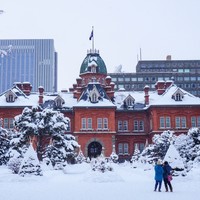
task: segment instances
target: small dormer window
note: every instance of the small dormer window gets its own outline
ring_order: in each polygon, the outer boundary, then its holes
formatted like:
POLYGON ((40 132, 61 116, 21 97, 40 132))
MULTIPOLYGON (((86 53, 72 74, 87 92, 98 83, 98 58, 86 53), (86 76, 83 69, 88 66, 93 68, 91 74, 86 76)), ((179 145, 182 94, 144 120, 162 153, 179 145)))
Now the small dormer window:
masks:
POLYGON ((134 105, 135 99, 130 95, 125 99, 124 103, 125 102, 127 107, 132 107, 134 105))
POLYGON ((89 94, 90 100, 92 103, 97 103, 99 100, 100 95, 95 85, 93 85, 93 89, 91 90, 89 94))
POLYGON ((97 102, 97 95, 95 93, 93 94, 92 95, 91 101, 93 102, 97 102))
POLYGON ((177 101, 181 101, 181 97, 180 93, 177 93, 175 97, 176 102, 177 101))
POLYGON ((13 94, 11 93, 7 95, 6 96, 6 101, 9 102, 14 102, 15 100, 15 98, 13 94))
POLYGON ((182 101, 183 97, 184 97, 184 93, 179 89, 172 95, 172 99, 174 99, 176 101, 182 101))
POLYGON ((62 108, 62 103, 61 99, 57 99, 56 104, 56 106, 60 108, 61 106, 62 108))
POLYGON ((93 65, 91 69, 92 74, 93 73, 96 73, 96 66, 93 65))
POLYGON ((64 105, 64 100, 58 95, 56 99, 54 100, 55 102, 55 106, 58 108, 62 108, 63 103, 64 105))
POLYGON ((133 104, 133 100, 130 98, 128 98, 126 102, 127 102, 127 106, 132 106, 133 104))
POLYGON ((10 94, 8 97, 8 102, 13 102, 14 100, 13 95, 10 94))

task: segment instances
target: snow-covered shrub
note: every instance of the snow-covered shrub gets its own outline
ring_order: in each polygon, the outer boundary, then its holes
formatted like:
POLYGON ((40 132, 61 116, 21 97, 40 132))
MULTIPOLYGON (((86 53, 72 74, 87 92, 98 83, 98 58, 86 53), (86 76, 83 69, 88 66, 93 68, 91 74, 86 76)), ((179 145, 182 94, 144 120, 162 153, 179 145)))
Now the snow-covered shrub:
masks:
POLYGON ((15 174, 18 174, 20 167, 20 166, 22 162, 22 158, 21 156, 16 150, 15 154, 13 150, 12 154, 13 152, 13 155, 9 160, 7 164, 8 168, 15 174))
POLYGON ((103 173, 107 171, 113 171, 113 168, 112 168, 110 163, 104 158, 106 157, 100 156, 96 158, 92 158, 91 162, 91 166, 93 171, 98 171, 103 173))
POLYGON ((109 158, 110 161, 114 163, 117 163, 119 158, 119 157, 116 153, 115 149, 115 145, 113 145, 112 153, 111 154, 109 158))
POLYGON ((25 154, 20 167, 19 172, 18 174, 22 176, 33 175, 40 176, 44 175, 42 174, 42 170, 36 153, 32 146, 32 144, 31 144, 28 149, 26 153, 25 154))
POLYGON ((80 164, 86 161, 86 159, 81 149, 80 148, 78 155, 74 158, 76 159, 76 163, 80 164))
POLYGON ((136 168, 139 160, 140 154, 140 149, 139 151, 138 147, 137 145, 134 151, 133 156, 132 155, 130 162, 131 160, 132 166, 132 167, 136 168))

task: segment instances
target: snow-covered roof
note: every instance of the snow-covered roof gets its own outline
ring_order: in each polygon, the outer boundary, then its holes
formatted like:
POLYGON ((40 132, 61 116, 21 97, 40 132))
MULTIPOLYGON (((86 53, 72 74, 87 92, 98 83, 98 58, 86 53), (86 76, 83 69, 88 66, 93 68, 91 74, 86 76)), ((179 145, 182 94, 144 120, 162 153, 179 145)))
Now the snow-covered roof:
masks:
MULTIPOLYGON (((43 102, 51 100, 54 101, 59 95, 64 101, 63 108, 70 109, 74 107, 117 107, 117 109, 121 109, 124 101, 129 95, 135 99, 134 103, 137 109, 146 109, 150 106, 175 106, 200 105, 200 98, 195 96, 180 88, 173 84, 168 88, 166 90, 162 95, 158 95, 157 91, 149 91, 149 105, 145 105, 145 97, 144 91, 116 91, 114 95, 114 101, 111 101, 104 90, 99 83, 95 82, 96 83, 90 83, 83 93, 78 101, 77 100, 72 92, 62 92, 51 94, 44 94, 43 102), (94 85, 96 89, 100 95, 98 102, 91 102, 89 98, 89 92, 93 89, 94 85), (179 101, 177 101, 171 97, 178 91, 181 91, 183 98, 179 101)), ((0 107, 29 107, 38 105, 39 97, 39 93, 32 93, 28 96, 23 93, 17 86, 15 86, 1 94, 0 95, 0 107), (14 102, 7 102, 5 95, 11 91, 14 93, 16 97, 14 102)))
POLYGON ((200 98, 195 96, 184 90, 180 88, 173 84, 168 88, 167 88, 165 92, 161 95, 159 95, 154 99, 150 101, 150 105, 166 106, 170 106, 174 105, 176 106, 181 105, 179 106, 190 105, 200 105, 200 98), (180 90, 183 95, 183 98, 179 101, 174 100, 172 97, 176 92, 178 90, 180 90))

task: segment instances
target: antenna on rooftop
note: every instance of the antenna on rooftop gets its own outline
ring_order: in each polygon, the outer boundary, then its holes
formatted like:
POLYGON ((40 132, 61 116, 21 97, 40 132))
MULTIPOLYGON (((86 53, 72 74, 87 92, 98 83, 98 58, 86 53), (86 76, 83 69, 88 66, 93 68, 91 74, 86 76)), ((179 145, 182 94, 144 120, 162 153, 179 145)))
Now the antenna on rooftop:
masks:
POLYGON ((142 60, 142 52, 140 47, 140 60, 142 60))

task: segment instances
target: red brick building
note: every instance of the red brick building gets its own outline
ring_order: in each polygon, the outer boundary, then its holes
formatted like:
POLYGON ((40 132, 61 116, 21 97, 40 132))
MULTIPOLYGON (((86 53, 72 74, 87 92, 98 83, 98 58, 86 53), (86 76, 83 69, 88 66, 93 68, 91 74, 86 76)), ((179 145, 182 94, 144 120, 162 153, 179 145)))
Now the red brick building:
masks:
POLYGON ((13 129, 13 120, 15 116, 21 113, 24 107, 31 107, 39 104, 43 107, 49 107, 61 111, 64 115, 70 119, 70 128, 68 131, 75 136, 85 156, 94 157, 99 155, 103 152, 106 156, 110 156, 114 147, 117 154, 122 158, 130 158, 134 151, 136 144, 141 151, 147 143, 151 143, 151 139, 154 134, 161 133, 165 130, 171 130, 178 134, 187 132, 190 127, 200 127, 200 98, 194 96, 178 87, 171 81, 166 82, 160 81, 156 83, 155 91, 149 91, 149 87, 146 85, 143 91, 114 91, 115 85, 107 74, 106 65, 97 50, 88 52, 80 68, 80 74, 72 88, 67 91, 62 91, 56 94, 45 94, 44 88, 40 87, 38 93, 31 93, 31 83, 15 83, 15 85, 0 95, 0 118, 2 118, 2 127, 13 129))

